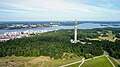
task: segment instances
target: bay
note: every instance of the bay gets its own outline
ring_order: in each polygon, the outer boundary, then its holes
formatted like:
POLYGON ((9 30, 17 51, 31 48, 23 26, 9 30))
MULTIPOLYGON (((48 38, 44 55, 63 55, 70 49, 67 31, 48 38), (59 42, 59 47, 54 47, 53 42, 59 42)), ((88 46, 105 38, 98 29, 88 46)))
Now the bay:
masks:
MULTIPOLYGON (((40 28, 31 28, 19 29, 5 30, 0 30, 0 34, 3 34, 7 32, 22 32, 28 30, 54 30, 59 29, 57 30, 62 29, 74 29, 74 26, 57 26, 59 27, 54 27, 40 28)), ((107 24, 109 25, 101 26, 101 24, 97 23, 82 23, 84 24, 79 24, 78 27, 78 29, 87 29, 100 28, 112 27, 113 28, 120 28, 120 24, 119 26, 114 26, 107 24)))

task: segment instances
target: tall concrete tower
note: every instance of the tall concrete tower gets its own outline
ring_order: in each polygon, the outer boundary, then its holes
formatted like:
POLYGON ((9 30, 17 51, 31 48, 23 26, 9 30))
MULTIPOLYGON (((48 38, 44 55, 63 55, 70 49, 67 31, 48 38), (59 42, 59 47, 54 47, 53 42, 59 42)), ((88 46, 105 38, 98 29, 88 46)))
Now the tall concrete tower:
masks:
POLYGON ((76 44, 77 40, 77 20, 75 18, 74 27, 75 31, 74 32, 74 41, 76 44))
POLYGON ((77 20, 75 18, 74 27, 74 39, 69 40, 72 42, 70 43, 76 43, 80 41, 78 40, 77 39, 77 20))

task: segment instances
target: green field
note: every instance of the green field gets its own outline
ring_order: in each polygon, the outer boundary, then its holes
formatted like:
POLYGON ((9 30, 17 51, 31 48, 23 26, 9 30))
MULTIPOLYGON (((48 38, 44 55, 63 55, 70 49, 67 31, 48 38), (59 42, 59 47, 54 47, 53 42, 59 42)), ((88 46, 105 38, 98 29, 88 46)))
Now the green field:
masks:
MULTIPOLYGON (((80 61, 82 59, 78 57, 79 58, 73 58, 65 60, 57 59, 58 60, 54 60, 43 62, 45 63, 41 66, 43 67, 57 67, 68 64, 73 62, 80 61)), ((79 64, 80 64, 80 63, 79 62, 79 64)))
MULTIPOLYGON (((87 61, 80 67, 114 67, 112 65, 105 56, 103 57, 98 58, 91 60, 87 61)), ((78 63, 68 66, 65 67, 77 67, 81 64, 79 63, 78 63)), ((118 63, 114 61, 111 57, 109 57, 110 59, 116 67, 118 67, 118 63)))
POLYGON ((105 33, 109 36, 107 37, 100 37, 102 36, 98 37, 103 40, 107 40, 115 42, 113 41, 117 40, 115 39, 115 35, 111 32, 113 31, 108 31, 108 33, 105 33))
MULTIPOLYGON (((82 59, 78 57, 76 58, 72 58, 65 60, 59 59, 53 60, 49 57, 42 56, 38 57, 18 57, 14 56, 8 57, 9 56, 5 57, 0 57, 0 66, 4 67, 5 66, 14 67, 12 66, 22 67, 26 67, 24 66, 29 67, 57 67, 67 64, 74 62, 79 61, 82 59)), ((81 66, 84 67, 112 67, 111 63, 109 62, 105 56, 103 57, 98 58, 91 60, 87 61, 81 66)), ((65 67, 77 67, 81 64, 79 63, 78 63, 68 66, 65 67)), ((111 60, 115 65, 117 67, 118 65, 113 59, 109 57, 111 60)))
MULTIPOLYGON (((108 40, 114 42, 116 39, 115 35, 111 32, 113 31, 107 31, 109 32, 105 34, 108 36, 102 36, 104 37, 100 36, 97 38, 87 38, 85 39, 92 40, 100 40, 98 41, 104 40, 108 40)), ((101 33, 100 35, 102 35, 101 33)))
POLYGON ((50 57, 46 56, 32 57, 22 57, 10 56, 12 57, 6 56, 8 57, 0 57, 0 67, 7 67, 5 66, 11 67, 15 66, 16 67, 57 67, 67 64, 78 61, 82 60, 81 59, 80 57, 76 57, 67 59, 68 60, 56 59, 52 60, 50 57))
POLYGON ((29 61, 35 59, 35 57, 24 57, 20 56, 22 57, 10 56, 12 57, 7 56, 5 57, 0 57, 0 67, 8 67, 6 66, 11 67, 24 67, 24 64, 29 61))
POLYGON ((93 60, 86 61, 81 67, 114 67, 112 65, 105 56, 102 57, 93 59, 93 60))

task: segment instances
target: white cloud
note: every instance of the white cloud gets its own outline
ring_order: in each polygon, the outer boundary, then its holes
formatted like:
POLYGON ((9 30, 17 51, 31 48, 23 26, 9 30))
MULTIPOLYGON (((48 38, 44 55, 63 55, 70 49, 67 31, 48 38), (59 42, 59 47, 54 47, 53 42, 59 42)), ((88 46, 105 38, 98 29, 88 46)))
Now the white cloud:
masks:
MULTIPOLYGON (((120 15, 120 11, 116 9, 112 9, 111 7, 113 7, 113 3, 112 5, 108 0, 101 0, 105 3, 103 4, 98 4, 98 7, 97 5, 93 5, 86 3, 85 2, 90 2, 89 0, 85 0, 84 2, 82 0, 79 0, 79 3, 67 1, 68 0, 23 0, 19 1, 19 2, 15 0, 11 2, 10 0, 9 1, 5 2, 7 1, 3 2, 5 1, 0 2, 0 5, 4 7, 13 7, 18 8, 13 10, 8 9, 10 10, 6 9, 0 9, 1 12, 13 12, 11 13, 18 12, 27 12, 32 14, 33 12, 33 14, 37 12, 37 13, 42 15, 46 15, 47 12, 48 15, 51 14, 56 17, 55 13, 56 14, 57 14, 61 16, 68 15, 69 18, 70 17, 74 17, 76 15, 77 15, 76 17, 80 17, 80 15, 88 17, 94 17, 92 16, 97 17, 97 16, 99 17, 108 15, 109 16, 111 15, 118 16, 119 13, 120 15), (27 11, 22 11, 22 10, 26 10, 27 11), (19 10, 16 9, 21 9, 19 10)), ((95 2, 98 0, 94 0, 92 1, 93 3, 97 3, 99 2, 95 2)), ((67 16, 65 16, 66 18, 67 16)))
POLYGON ((88 12, 89 13, 90 12, 94 12, 90 10, 90 8, 84 5, 79 5, 74 3, 70 3, 62 0, 28 0, 30 1, 26 1, 22 3, 3 3, 4 5, 9 6, 16 7, 22 9, 30 10, 35 11, 56 11, 60 12, 61 11, 70 12, 70 10, 75 11, 88 12))

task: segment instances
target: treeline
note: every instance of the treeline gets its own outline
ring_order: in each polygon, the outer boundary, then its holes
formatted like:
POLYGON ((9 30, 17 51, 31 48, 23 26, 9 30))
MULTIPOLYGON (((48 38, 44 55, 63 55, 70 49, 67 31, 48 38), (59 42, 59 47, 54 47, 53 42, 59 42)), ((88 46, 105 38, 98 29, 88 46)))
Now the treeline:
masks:
POLYGON ((98 46, 102 48, 102 49, 107 51, 109 54, 111 56, 118 59, 120 58, 120 40, 116 40, 115 42, 112 42, 105 40, 101 41, 89 41, 92 42, 94 45, 95 43, 97 47, 98 46))
POLYGON ((90 55, 94 56, 98 56, 103 54, 103 49, 108 51, 111 55, 113 51, 113 54, 117 54, 119 50, 118 48, 120 47, 120 46, 116 46, 120 44, 119 41, 116 41, 115 43, 107 41, 103 42, 105 41, 89 41, 84 38, 95 38, 99 36, 98 32, 97 34, 97 29, 93 29, 89 30, 89 29, 87 30, 78 30, 78 39, 83 40, 81 41, 92 42, 92 44, 83 44, 79 43, 73 44, 70 42, 70 39, 73 39, 74 35, 74 30, 62 30, 49 32, 41 34, 36 35, 31 37, 22 38, 18 39, 10 40, 6 42, 1 42, 0 45, 0 57, 11 56, 11 55, 20 56, 51 56, 49 57, 57 59, 62 57, 64 53, 73 53, 74 55, 81 56, 85 56, 90 54, 90 55))
MULTIPOLYGON (((9 56, 13 55, 13 54, 17 56, 42 56, 40 55, 45 56, 49 56, 55 58, 61 58, 61 56, 62 56, 64 52, 73 53, 76 55, 81 56, 87 53, 93 54, 94 56, 102 54, 102 52, 101 48, 91 44, 91 46, 87 44, 83 45, 81 43, 73 44, 70 42, 70 39, 73 39, 74 34, 74 30, 61 30, 57 31, 49 32, 33 36, 34 37, 30 37, 18 39, 10 40, 6 42, 2 43, 0 43, 0 56, 3 57, 8 55, 9 56), (95 49, 92 49, 93 48, 95 49)), ((78 34, 79 32, 81 33, 77 35, 81 35, 81 36, 77 38, 86 38, 84 37, 90 36, 90 34, 94 36, 93 31, 79 30, 78 29, 78 34), (89 31, 89 35, 87 34, 89 31)))

